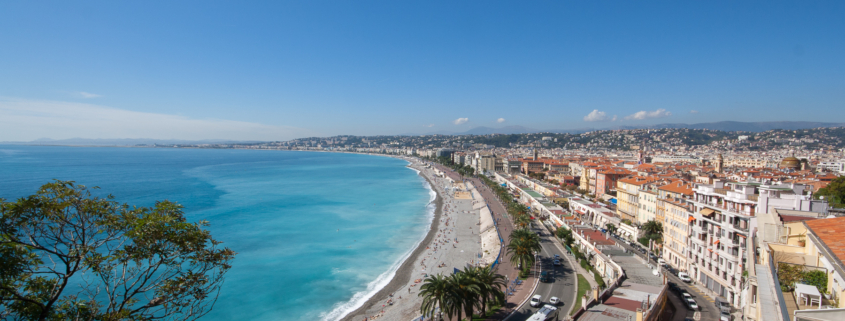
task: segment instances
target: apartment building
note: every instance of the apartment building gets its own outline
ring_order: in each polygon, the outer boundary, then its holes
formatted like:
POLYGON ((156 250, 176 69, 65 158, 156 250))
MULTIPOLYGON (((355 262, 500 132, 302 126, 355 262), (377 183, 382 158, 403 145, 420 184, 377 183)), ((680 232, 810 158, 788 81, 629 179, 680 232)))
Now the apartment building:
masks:
POLYGON ((641 189, 638 194, 638 210, 637 223, 641 225, 646 223, 646 222, 658 219, 660 219, 656 217, 657 213, 657 204, 658 192, 647 189, 641 189))
POLYGON ((666 262, 672 267, 680 271, 688 271, 687 248, 689 243, 690 227, 689 223, 693 220, 693 206, 686 199, 678 198, 667 198, 660 200, 664 209, 664 215, 663 250, 661 255, 666 262))
POLYGON ((616 189, 617 195, 617 213, 621 219, 626 219, 637 223, 639 214, 639 191, 644 185, 654 181, 654 179, 639 176, 635 176, 618 180, 616 189))
POLYGON ((756 227, 756 214, 758 210, 765 212, 772 208, 819 212, 827 212, 826 202, 812 200, 811 196, 804 193, 806 186, 798 184, 774 184, 752 181, 726 183, 718 180, 711 184, 696 184, 692 201, 694 207, 691 232, 688 253, 689 269, 696 282, 712 291, 734 305, 739 306, 741 302, 742 272, 748 268, 748 253, 754 251, 753 242, 749 242, 750 231, 756 227))

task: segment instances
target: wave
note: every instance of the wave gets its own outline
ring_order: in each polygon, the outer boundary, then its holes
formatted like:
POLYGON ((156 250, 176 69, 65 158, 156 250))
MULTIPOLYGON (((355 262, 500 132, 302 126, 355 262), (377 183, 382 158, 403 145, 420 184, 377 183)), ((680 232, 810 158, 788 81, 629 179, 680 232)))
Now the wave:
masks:
MULTIPOLYGON (((431 223, 433 221, 436 208, 435 201, 437 195, 435 190, 427 180, 423 178, 423 184, 429 191, 430 199, 426 206, 427 222, 429 229, 424 232, 416 243, 405 253, 385 272, 380 275, 373 281, 368 284, 366 290, 355 293, 349 301, 337 305, 328 313, 321 314, 322 320, 326 321, 335 320, 339 320, 345 317, 349 314, 362 306, 379 291, 389 284, 394 277, 399 268, 411 255, 420 245, 430 231, 431 223)), ((419 170, 411 168, 413 170, 420 174, 419 170)))

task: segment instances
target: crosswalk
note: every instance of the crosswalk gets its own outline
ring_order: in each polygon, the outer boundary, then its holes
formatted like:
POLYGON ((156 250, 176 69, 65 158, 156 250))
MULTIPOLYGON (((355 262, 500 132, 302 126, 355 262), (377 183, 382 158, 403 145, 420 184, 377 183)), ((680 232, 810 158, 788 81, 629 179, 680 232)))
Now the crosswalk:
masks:
POLYGON ((698 287, 693 286, 688 287, 694 292, 695 292, 695 295, 694 295, 696 299, 703 299, 715 304, 715 300, 701 291, 697 288, 698 287))

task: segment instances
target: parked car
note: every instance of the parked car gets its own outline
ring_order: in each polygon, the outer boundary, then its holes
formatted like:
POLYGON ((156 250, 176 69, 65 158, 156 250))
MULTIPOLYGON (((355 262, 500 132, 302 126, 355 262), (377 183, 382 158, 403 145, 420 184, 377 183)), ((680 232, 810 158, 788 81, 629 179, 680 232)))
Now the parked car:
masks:
POLYGON ((686 272, 679 272, 678 274, 678 278, 684 282, 689 283, 691 282, 691 278, 689 276, 686 272))
POLYGON ((717 300, 716 304, 720 311, 728 313, 732 312, 731 311, 731 306, 730 304, 726 302, 721 300, 717 300))
POLYGON ((687 299, 686 302, 688 306, 691 310, 698 310, 699 308, 699 307, 695 301, 696 300, 689 298, 691 299, 687 299))
POLYGON ((558 297, 551 297, 549 301, 549 303, 556 306, 557 305, 559 305, 560 301, 558 297))
POLYGON ((666 264, 665 260, 661 258, 659 258, 658 260, 657 258, 657 263, 662 266, 666 264))
POLYGON ((731 321, 731 317, 730 313, 724 311, 720 311, 720 321, 731 321))
POLYGON ((531 298, 530 303, 530 305, 533 307, 537 307, 541 305, 541 295, 535 295, 531 298))

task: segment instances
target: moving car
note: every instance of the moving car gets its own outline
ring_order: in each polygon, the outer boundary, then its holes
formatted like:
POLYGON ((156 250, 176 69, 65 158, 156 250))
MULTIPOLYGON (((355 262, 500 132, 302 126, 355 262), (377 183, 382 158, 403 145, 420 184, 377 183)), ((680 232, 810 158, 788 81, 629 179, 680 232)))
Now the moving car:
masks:
POLYGON ((724 311, 720 311, 720 321, 731 321, 731 317, 730 313, 724 311))
POLYGON ((560 266, 561 264, 560 260, 559 259, 555 259, 553 263, 554 263, 555 266, 560 266))
POLYGON ((558 297, 554 297, 554 296, 550 298, 549 303, 552 305, 559 305, 560 302, 558 297))
POLYGON ((692 299, 693 298, 688 292, 684 291, 682 291, 681 296, 682 296, 684 300, 692 299))
POLYGON ((548 272, 550 271, 542 271, 540 277, 540 281, 546 283, 554 282, 553 281, 553 277, 552 279, 551 273, 548 272))
POLYGON ((541 295, 535 295, 531 298, 530 303, 530 304, 532 307, 536 307, 540 306, 541 302, 541 295))
POLYGON ((686 272, 679 272, 678 274, 678 278, 684 282, 689 283, 691 282, 691 278, 689 276, 686 272))

